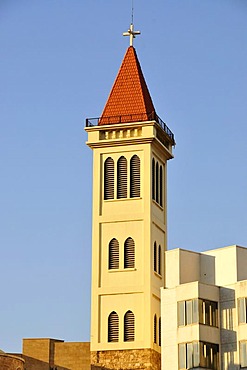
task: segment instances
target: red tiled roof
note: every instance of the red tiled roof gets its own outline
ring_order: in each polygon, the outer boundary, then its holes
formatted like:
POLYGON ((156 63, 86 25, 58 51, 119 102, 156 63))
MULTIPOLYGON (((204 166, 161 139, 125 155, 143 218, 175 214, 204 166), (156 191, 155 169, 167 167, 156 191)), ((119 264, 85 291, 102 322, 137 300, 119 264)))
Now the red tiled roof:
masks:
POLYGON ((144 120, 148 119, 148 116, 155 111, 141 68, 136 52, 133 46, 130 46, 127 50, 115 81, 100 119, 99 125, 120 122, 120 120, 115 119, 121 115, 121 122, 132 122, 140 120, 144 120), (144 117, 144 119, 140 117, 144 117))

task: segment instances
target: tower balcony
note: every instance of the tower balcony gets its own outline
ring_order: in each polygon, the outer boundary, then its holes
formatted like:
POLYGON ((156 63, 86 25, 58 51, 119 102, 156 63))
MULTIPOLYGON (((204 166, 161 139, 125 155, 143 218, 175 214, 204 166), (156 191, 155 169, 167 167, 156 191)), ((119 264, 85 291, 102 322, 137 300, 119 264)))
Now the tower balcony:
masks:
POLYGON ((112 125, 126 123, 136 122, 140 122, 155 121, 161 128, 164 132, 167 139, 168 139, 172 146, 175 146, 175 140, 174 135, 173 133, 162 119, 153 111, 154 112, 148 113, 129 114, 125 115, 109 116, 108 117, 104 116, 96 118, 87 118, 86 121, 86 127, 92 127, 108 125, 112 125))

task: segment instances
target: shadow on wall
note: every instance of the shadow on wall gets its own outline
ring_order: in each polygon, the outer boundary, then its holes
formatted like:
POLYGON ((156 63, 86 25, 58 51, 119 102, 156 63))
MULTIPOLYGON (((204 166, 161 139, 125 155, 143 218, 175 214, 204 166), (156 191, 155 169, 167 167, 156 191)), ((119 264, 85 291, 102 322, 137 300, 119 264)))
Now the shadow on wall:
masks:
POLYGON ((46 362, 24 355, 22 355, 22 357, 25 361, 25 365, 24 370, 71 370, 70 368, 53 365, 54 366, 50 366, 50 364, 46 362))
POLYGON ((239 370, 240 365, 235 363, 236 358, 234 358, 234 354, 236 357, 237 351, 237 334, 234 329, 237 324, 234 320, 236 320, 236 315, 233 314, 236 308, 235 297, 235 291, 232 289, 221 287, 220 290, 220 314, 221 328, 220 332, 221 340, 221 353, 223 365, 223 369, 232 370, 239 370))

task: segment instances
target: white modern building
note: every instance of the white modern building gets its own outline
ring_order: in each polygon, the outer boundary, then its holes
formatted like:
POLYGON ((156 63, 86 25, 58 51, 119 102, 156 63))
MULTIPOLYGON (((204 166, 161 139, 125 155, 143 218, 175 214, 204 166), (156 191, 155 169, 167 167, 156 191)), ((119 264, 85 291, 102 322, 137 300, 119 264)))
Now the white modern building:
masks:
POLYGON ((239 246, 235 245, 208 251, 201 253, 180 249, 169 250, 165 254, 165 288, 161 288, 161 311, 162 327, 161 331, 162 365, 163 370, 191 369, 193 368, 230 370, 243 368, 247 368, 247 249, 239 246))

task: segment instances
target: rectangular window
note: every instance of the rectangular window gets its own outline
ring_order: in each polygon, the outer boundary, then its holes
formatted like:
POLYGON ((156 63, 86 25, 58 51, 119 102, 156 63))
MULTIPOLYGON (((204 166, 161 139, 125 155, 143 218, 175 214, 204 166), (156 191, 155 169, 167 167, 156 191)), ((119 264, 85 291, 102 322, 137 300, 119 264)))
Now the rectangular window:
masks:
POLYGON ((192 342, 186 343, 179 344, 179 369, 190 369, 200 367, 214 370, 218 370, 219 356, 219 346, 216 344, 201 342, 192 342))
POLYGON ((202 299, 199 299, 198 306, 200 307, 198 308, 199 314, 199 323, 211 326, 213 326, 217 327, 218 325, 218 303, 216 302, 211 301, 202 299))
POLYGON ((180 301, 182 302, 178 302, 178 326, 185 326, 185 301, 180 301))
POLYGON ((239 324, 242 323, 247 323, 247 298, 245 297, 238 299, 238 314, 239 324))
POLYGON ((247 341, 241 341, 240 344, 240 366, 243 367, 247 367, 247 341))
POLYGON ((194 300, 189 300, 178 302, 178 326, 183 326, 198 323, 218 327, 218 303, 212 301, 200 299, 192 299, 194 300))

